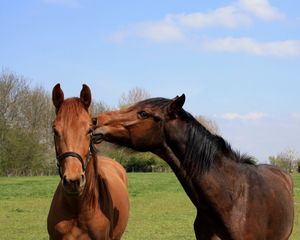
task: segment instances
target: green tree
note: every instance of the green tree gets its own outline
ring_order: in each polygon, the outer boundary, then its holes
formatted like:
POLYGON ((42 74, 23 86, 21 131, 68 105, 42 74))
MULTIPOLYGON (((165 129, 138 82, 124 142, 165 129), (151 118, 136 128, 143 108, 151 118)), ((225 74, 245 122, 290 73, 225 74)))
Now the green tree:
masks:
POLYGON ((284 169, 289 172, 291 172, 295 170, 297 170, 297 163, 299 160, 299 158, 297 154, 294 150, 290 149, 287 149, 283 151, 276 156, 270 156, 269 159, 270 163, 276 166, 278 166, 284 169))
POLYGON ((33 175, 47 173, 49 168, 55 164, 54 159, 51 129, 51 122, 53 118, 52 103, 49 95, 41 88, 30 89, 26 79, 13 73, 4 70, 0 76, 0 101, 1 105, 0 112, 0 165, 0 175, 33 175))

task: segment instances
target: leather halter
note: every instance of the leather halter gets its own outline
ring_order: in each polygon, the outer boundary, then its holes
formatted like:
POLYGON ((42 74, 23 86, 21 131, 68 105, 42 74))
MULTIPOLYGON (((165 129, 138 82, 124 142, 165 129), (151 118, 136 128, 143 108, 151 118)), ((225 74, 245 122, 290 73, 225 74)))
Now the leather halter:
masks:
POLYGON ((83 172, 85 172, 88 164, 93 154, 96 154, 98 151, 93 144, 92 139, 90 142, 90 145, 87 157, 85 163, 81 155, 75 152, 70 151, 59 154, 58 153, 57 148, 55 143, 55 145, 56 155, 58 172, 60 176, 60 178, 64 178, 63 177, 60 170, 61 168, 61 164, 64 159, 68 157, 74 157, 78 159, 81 163, 83 172))

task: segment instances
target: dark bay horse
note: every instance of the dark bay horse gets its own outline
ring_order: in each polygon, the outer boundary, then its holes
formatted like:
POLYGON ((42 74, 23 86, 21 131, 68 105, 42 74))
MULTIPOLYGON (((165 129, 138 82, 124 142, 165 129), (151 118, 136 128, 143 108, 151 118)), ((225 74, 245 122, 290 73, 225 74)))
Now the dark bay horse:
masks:
POLYGON ((288 239, 292 231, 293 223, 293 184, 290 175, 279 168, 269 165, 257 165, 251 158, 232 150, 231 146, 222 137, 212 134, 206 129, 190 114, 182 108, 185 101, 185 95, 173 99, 155 98, 144 100, 128 108, 99 115, 93 120, 96 129, 93 138, 95 142, 104 140, 126 146, 139 151, 150 151, 158 155, 169 164, 189 197, 197 209, 197 214, 194 224, 196 239, 257 240, 283 240, 288 239))
POLYGON ((91 143, 92 121, 88 112, 91 101, 91 93, 89 87, 84 84, 80 94, 80 98, 71 98, 64 100, 64 95, 58 83, 54 88, 52 94, 53 103, 56 109, 56 117, 53 124, 54 138, 59 172, 61 180, 57 188, 52 201, 47 220, 50 239, 78 239, 115 240, 120 239, 125 230, 128 221, 129 213, 129 201, 127 189, 127 176, 123 167, 119 164, 111 159, 96 154, 92 144, 91 143))

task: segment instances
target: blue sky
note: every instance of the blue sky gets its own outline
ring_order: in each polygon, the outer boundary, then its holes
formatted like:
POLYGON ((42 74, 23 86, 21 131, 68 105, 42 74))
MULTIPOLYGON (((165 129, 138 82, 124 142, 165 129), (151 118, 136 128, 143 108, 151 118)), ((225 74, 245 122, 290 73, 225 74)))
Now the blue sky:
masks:
POLYGON ((265 163, 270 155, 275 155, 287 149, 292 149, 300 153, 300 25, 300 0, 231 0, 201 1, 197 0, 135 1, 55 0, 0 1, 0 67, 24 76, 31 81, 32 86, 42 86, 50 93, 55 83, 60 82, 67 96, 78 96, 82 83, 87 83, 92 90, 94 99, 102 101, 111 106, 117 106, 120 95, 135 87, 145 88, 152 96, 161 96, 169 98, 185 93, 187 98, 185 109, 195 115, 203 115, 214 120, 218 124, 221 135, 231 143, 234 148, 254 156, 265 163))

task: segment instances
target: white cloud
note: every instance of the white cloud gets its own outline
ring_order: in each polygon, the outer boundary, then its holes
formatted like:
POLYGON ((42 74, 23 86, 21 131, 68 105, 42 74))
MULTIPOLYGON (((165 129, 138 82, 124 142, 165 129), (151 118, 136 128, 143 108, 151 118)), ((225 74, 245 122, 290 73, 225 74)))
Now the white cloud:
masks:
POLYGON ((136 25, 135 32, 137 36, 151 40, 155 42, 179 41, 180 41, 184 39, 184 35, 181 31, 173 22, 169 17, 166 17, 163 21, 159 22, 155 22, 141 23, 136 25))
POLYGON ((175 42, 182 41, 185 37, 182 31, 174 22, 168 15, 162 21, 152 22, 144 22, 133 24, 122 30, 117 32, 113 33, 110 38, 114 42, 118 43, 122 42, 131 36, 135 36, 155 42, 175 42))
POLYGON ((239 6, 240 9, 248 12, 252 14, 258 18, 269 21, 272 20, 280 19, 284 17, 284 14, 279 11, 279 10, 269 4, 268 0, 239 0, 237 6, 239 6))
MULTIPOLYGON (((225 6, 209 12, 205 13, 197 12, 186 14, 187 13, 177 14, 168 14, 161 20, 149 22, 142 22, 134 24, 129 25, 124 29, 120 31, 114 32, 110 38, 113 42, 121 42, 132 36, 140 37, 146 39, 156 42, 179 41, 183 40, 185 38, 184 31, 190 28, 220 27, 232 28, 251 24, 252 20, 246 14, 242 13, 234 6, 225 6)), ((48 0, 51 1, 60 1, 58 0, 48 0)), ((67 1, 72 1, 70 0, 64 0, 67 1)))
POLYGON ((170 15, 171 17, 177 21, 181 25, 186 27, 199 28, 209 27, 214 26, 218 26, 232 28, 251 24, 251 18, 241 11, 235 6, 230 5, 216 9, 216 10, 205 13, 198 12, 187 14, 170 15))
POLYGON ((300 56, 300 41, 294 40, 277 41, 267 42, 259 42, 254 39, 248 38, 237 38, 227 37, 225 38, 216 39, 210 40, 206 40, 202 42, 202 47, 207 50, 223 52, 240 53, 245 53, 254 55, 265 56, 290 57, 293 56, 300 56))
MULTIPOLYGON (((265 21, 277 20, 284 17, 283 13, 274 7, 266 0, 238 0, 226 6, 205 12, 199 12, 175 14, 168 14, 163 19, 156 21, 142 22, 129 25, 124 29, 113 34, 110 38, 113 42, 121 43, 130 37, 137 37, 158 43, 175 42, 181 42, 189 46, 199 48, 210 51, 230 53, 240 53, 261 56, 290 57, 296 57, 300 56, 300 40, 289 40, 261 42, 249 37, 241 37, 237 38, 231 37, 225 37, 217 39, 209 39, 197 41, 189 41, 189 39, 199 39, 199 37, 191 35, 198 33, 189 29, 201 29, 211 27, 236 28, 253 24, 255 18, 265 21)), ((50 1, 73 1, 71 0, 47 0, 50 1)))
POLYGON ((253 112, 246 114, 242 114, 231 112, 230 113, 226 113, 219 116, 221 118, 227 120, 240 120, 253 121, 258 120, 266 116, 266 114, 265 113, 257 112, 253 112))
MULTIPOLYGON (((175 14, 168 14, 161 20, 149 22, 142 22, 130 25, 124 30, 114 33, 111 39, 118 42, 123 41, 130 36, 135 36, 144 38, 155 42, 180 41, 185 38, 184 32, 191 28, 201 29, 211 27, 235 28, 249 25, 253 23, 254 17, 264 20, 276 20, 282 18, 283 14, 269 4, 268 0, 237 0, 230 4, 207 12, 198 12, 175 14)), ((75 3, 79 0, 44 0, 50 2, 75 3)))

